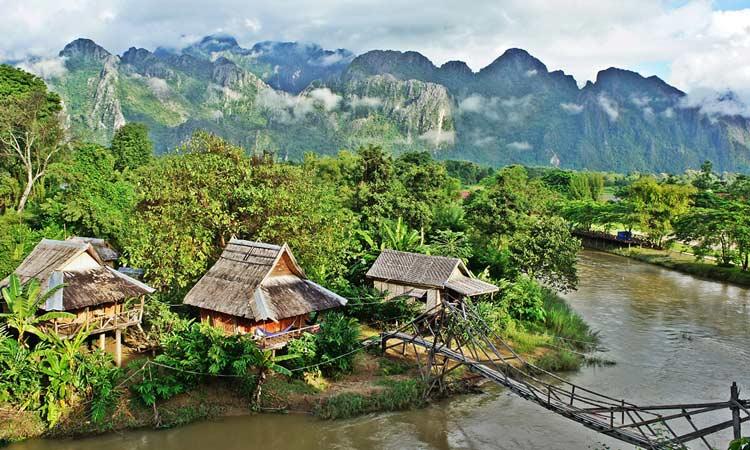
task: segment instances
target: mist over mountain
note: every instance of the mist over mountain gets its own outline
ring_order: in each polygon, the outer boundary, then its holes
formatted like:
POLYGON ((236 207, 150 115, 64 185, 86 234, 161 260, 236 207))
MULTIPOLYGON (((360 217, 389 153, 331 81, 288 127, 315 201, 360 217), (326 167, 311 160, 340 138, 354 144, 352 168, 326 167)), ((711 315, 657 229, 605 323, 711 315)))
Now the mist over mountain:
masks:
POLYGON ((378 143, 396 152, 425 149, 440 158, 466 159, 493 165, 514 163, 622 171, 680 172, 710 159, 718 170, 750 171, 750 121, 742 115, 744 105, 729 93, 711 103, 698 101, 656 77, 644 77, 635 72, 614 68, 600 71, 595 80, 580 88, 573 77, 560 71, 549 71, 545 64, 522 49, 510 49, 476 73, 461 61, 450 61, 439 67, 417 52, 375 50, 356 56, 344 49, 327 50, 310 43, 262 42, 245 49, 230 35, 209 36, 181 50, 131 48, 117 57, 87 38, 73 41, 60 52, 61 60, 44 64, 65 64, 61 70, 47 70, 47 83, 63 97, 71 128, 84 138, 106 143, 116 128, 129 121, 146 122, 160 152, 174 147, 198 128, 208 129, 253 151, 271 151, 283 158, 300 159, 306 151, 328 154, 367 143, 378 143))

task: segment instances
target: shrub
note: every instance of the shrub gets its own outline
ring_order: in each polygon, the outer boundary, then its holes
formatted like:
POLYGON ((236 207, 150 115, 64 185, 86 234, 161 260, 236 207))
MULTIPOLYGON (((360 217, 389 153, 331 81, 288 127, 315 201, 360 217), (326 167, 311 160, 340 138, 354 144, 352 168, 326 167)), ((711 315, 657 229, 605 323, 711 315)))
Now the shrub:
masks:
POLYGON ((50 336, 32 348, 28 348, 14 339, 0 335, 0 402, 39 413, 50 427, 56 424, 75 399, 90 401, 90 414, 94 421, 101 422, 111 407, 115 405, 118 395, 115 385, 120 376, 120 371, 114 367, 110 356, 99 351, 93 353, 81 352, 80 347, 87 334, 82 333, 70 340, 64 341, 50 336))
POLYGON ((499 305, 488 301, 481 301, 475 304, 475 310, 492 332, 499 335, 503 334, 508 328, 513 320, 510 316, 504 304, 499 305))
POLYGON ((220 330, 205 324, 192 323, 187 327, 175 331, 167 335, 162 342, 163 352, 153 360, 156 365, 148 365, 145 369, 141 381, 132 385, 131 388, 147 406, 153 406, 158 399, 165 400, 186 391, 204 381, 207 376, 230 375, 246 382, 252 378, 249 369, 259 361, 261 352, 251 337, 246 335, 226 336, 220 330))
POLYGON ((360 329, 358 321, 353 318, 347 317, 342 314, 334 312, 327 314, 316 337, 316 343, 320 362, 324 364, 320 368, 325 374, 334 376, 352 372, 354 352, 362 346, 359 341, 360 329))
POLYGON ((597 334, 593 332, 581 316, 577 313, 561 298, 552 291, 546 289, 543 291, 544 299, 544 308, 546 312, 545 316, 544 327, 550 332, 563 340, 569 345, 579 350, 592 350, 597 342, 597 334))
MULTIPOLYGON (((291 359, 285 362, 285 366, 291 370, 299 369, 315 365, 318 361, 317 348, 317 339, 315 335, 308 333, 304 333, 301 337, 289 341, 287 345, 287 353, 297 355, 297 358, 291 359)), ((297 370, 294 374, 299 377, 304 376, 305 371, 297 370)))
POLYGON ((551 351, 547 352, 535 360, 535 365, 540 369, 552 372, 563 371, 572 371, 578 369, 583 361, 582 357, 568 350, 561 349, 558 351, 551 351))
POLYGON ((503 301, 511 317, 520 320, 532 322, 541 322, 545 320, 544 297, 542 287, 534 280, 526 276, 520 275, 513 283, 503 279, 500 283, 500 287, 503 301))
POLYGON ((385 388, 367 396, 362 394, 347 392, 330 397, 316 409, 316 414, 325 419, 335 419, 348 418, 370 412, 383 411, 396 411, 424 405, 424 386, 421 381, 409 379, 396 381, 392 380, 386 380, 380 383, 385 388))

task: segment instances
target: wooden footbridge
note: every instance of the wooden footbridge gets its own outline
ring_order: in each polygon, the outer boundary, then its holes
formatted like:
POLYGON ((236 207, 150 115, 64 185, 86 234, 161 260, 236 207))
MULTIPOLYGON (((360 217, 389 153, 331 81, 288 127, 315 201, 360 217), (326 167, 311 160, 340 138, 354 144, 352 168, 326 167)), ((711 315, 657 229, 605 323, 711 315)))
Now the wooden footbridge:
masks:
POLYGON ((411 347, 427 385, 426 395, 435 390, 444 390, 447 385, 446 375, 460 367, 468 367, 470 371, 506 388, 521 397, 605 435, 645 449, 683 449, 687 443, 700 440, 709 449, 714 449, 705 437, 729 428, 733 429, 735 438, 739 438, 742 423, 750 420, 750 400, 740 400, 737 385, 732 384, 728 401, 664 405, 638 405, 579 386, 539 368, 524 360, 501 338, 492 332, 468 302, 458 301, 444 303, 422 314, 414 320, 394 331, 381 334, 382 351, 400 346, 404 352, 411 347), (726 420, 716 419, 726 412, 726 420))

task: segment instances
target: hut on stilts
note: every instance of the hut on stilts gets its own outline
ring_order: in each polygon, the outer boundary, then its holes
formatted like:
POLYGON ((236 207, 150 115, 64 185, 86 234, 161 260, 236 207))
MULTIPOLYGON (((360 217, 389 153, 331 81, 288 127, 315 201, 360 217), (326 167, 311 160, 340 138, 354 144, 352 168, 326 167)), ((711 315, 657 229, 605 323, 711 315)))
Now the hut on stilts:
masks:
POLYGON ((222 329, 229 334, 252 334, 262 348, 277 349, 285 346, 289 339, 298 337, 305 332, 316 333, 320 326, 314 323, 314 313, 346 305, 346 299, 309 280, 286 244, 282 246, 236 239, 231 239, 218 260, 190 291, 183 302, 199 309, 201 320, 222 329))
POLYGON ((406 296, 411 297, 425 304, 425 310, 433 309, 443 301, 452 300, 458 300, 464 297, 472 297, 482 295, 493 294, 499 290, 497 286, 478 279, 473 276, 461 259, 452 257, 428 255, 386 249, 382 251, 367 273, 366 278, 372 282, 375 289, 386 294, 386 299, 406 296))
MULTIPOLYGON (((45 324, 45 329, 56 333, 63 338, 69 338, 85 328, 93 335, 99 335, 99 346, 104 350, 106 334, 113 331, 115 338, 115 359, 118 365, 122 362, 122 331, 131 326, 140 326, 143 313, 144 297, 154 292, 153 288, 110 267, 102 258, 92 243, 82 239, 73 239, 64 241, 43 239, 24 260, 14 272, 23 284, 34 278, 39 281, 43 293, 62 284, 40 308, 44 311, 63 311, 71 313, 76 317, 69 319, 58 319, 45 324)), ((7 286, 9 277, 0 282, 0 287, 7 286)))

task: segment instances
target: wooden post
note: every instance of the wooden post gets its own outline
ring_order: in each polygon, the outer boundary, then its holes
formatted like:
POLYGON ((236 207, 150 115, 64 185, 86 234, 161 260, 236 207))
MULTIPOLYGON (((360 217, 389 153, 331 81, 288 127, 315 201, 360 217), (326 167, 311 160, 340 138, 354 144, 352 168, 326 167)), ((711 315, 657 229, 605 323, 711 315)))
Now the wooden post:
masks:
POLYGON ((101 333, 99 336, 99 346, 100 350, 105 351, 106 343, 106 333, 101 333))
POLYGON ((740 412, 738 404, 739 400, 739 390, 736 382, 733 382, 730 389, 730 399, 734 404, 734 406, 730 407, 732 414, 733 427, 734 439, 737 440, 741 438, 741 431, 740 412))
POLYGON ((121 328, 116 328, 115 333, 115 360, 117 367, 121 367, 122 357, 121 334, 121 328))

